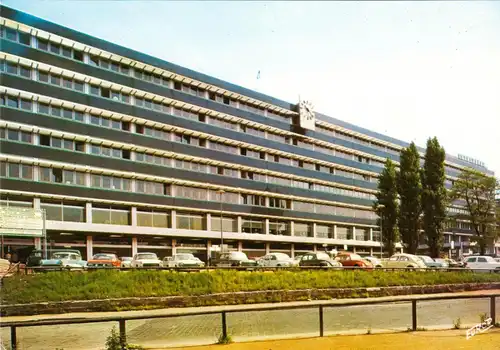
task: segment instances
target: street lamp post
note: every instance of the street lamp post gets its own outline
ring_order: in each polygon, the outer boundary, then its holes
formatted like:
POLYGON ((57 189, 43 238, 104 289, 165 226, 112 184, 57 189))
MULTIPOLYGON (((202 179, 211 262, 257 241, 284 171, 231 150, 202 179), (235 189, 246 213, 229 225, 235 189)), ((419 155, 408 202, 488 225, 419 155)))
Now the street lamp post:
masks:
POLYGON ((381 260, 383 257, 383 243, 382 239, 383 235, 383 216, 380 216, 380 256, 381 260))
POLYGON ((220 189, 216 192, 219 194, 220 198, 220 228, 221 244, 220 251, 222 254, 223 244, 223 227, 222 223, 223 219, 222 217, 223 213, 223 195, 225 192, 224 190, 220 189))

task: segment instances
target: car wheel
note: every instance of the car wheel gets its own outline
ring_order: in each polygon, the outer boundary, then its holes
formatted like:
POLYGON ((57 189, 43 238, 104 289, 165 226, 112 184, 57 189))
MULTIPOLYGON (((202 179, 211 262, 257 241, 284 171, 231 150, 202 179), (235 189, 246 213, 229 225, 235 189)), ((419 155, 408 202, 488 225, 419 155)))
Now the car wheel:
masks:
POLYGON ((413 270, 416 268, 414 266, 410 265, 406 267, 408 268, 407 269, 413 270))

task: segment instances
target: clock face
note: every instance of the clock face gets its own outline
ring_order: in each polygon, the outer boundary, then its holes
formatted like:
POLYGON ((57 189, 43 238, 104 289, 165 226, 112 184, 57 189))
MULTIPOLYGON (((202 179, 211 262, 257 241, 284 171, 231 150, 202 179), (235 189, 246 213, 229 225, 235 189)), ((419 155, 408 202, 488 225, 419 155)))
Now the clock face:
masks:
POLYGON ((313 106, 311 102, 305 100, 301 100, 299 104, 299 111, 300 117, 304 119, 309 121, 314 119, 315 116, 313 106))

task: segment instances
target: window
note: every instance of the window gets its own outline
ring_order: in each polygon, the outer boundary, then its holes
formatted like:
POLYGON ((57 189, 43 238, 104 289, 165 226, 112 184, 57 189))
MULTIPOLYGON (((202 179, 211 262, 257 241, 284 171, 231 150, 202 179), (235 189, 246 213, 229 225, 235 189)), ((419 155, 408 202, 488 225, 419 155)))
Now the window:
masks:
POLYGON ((19 178, 29 180, 33 180, 33 166, 24 164, 14 163, 1 163, 1 175, 12 178, 19 178))
POLYGON ((32 73, 31 69, 23 66, 20 66, 20 75, 26 78, 31 78, 31 71, 32 73))
POLYGON ((21 99, 21 101, 20 105, 21 109, 27 110, 28 111, 32 111, 32 101, 30 100, 25 99, 21 99))
POLYGON ((301 223, 295 222, 294 225, 294 236, 307 237, 312 237, 312 225, 307 223, 301 223))
POLYGON ((176 186, 175 189, 175 193, 176 197, 189 198, 189 199, 200 200, 207 200, 207 191, 208 190, 199 188, 184 186, 176 186))
POLYGON ((6 98, 6 105, 10 107, 16 108, 20 107, 19 106, 18 98, 16 97, 11 96, 7 95, 6 98))
POLYGON ((135 187, 136 192, 155 195, 168 195, 170 192, 169 185, 167 184, 156 182, 148 181, 136 180, 136 189, 135 187))
POLYGON ((316 225, 316 237, 321 238, 333 238, 333 233, 332 226, 324 225, 316 225))
MULTIPOLYGON (((237 219, 235 218, 226 217, 222 217, 222 231, 225 232, 236 232, 238 231, 237 224, 237 219)), ((214 214, 214 215, 211 216, 211 230, 213 231, 220 232, 221 230, 221 217, 214 214)))
POLYGON ((170 214, 166 212, 154 211, 147 212, 145 211, 137 211, 137 226, 158 227, 162 227, 166 228, 170 227, 170 214))
POLYGON ((243 218, 242 221, 242 232, 244 233, 259 234, 264 234, 264 222, 261 220, 256 219, 258 218, 251 219, 253 218, 243 218))
POLYGON ((287 199, 275 198, 270 197, 269 200, 269 205, 270 207, 286 209, 290 209, 290 205, 291 201, 287 199))
POLYGON ((103 224, 126 225, 130 225, 130 214, 128 210, 124 210, 111 208, 98 208, 92 207, 92 223, 103 224))
POLYGON ((204 230, 204 219, 202 215, 199 215, 187 213, 178 212, 176 216, 177 222, 177 228, 179 229, 196 230, 204 230))
POLYGON ((269 233, 273 235, 290 235, 290 226, 288 222, 278 221, 270 221, 269 224, 269 233))
POLYGON ((266 199, 264 196, 248 194, 241 194, 241 203, 246 205, 259 206, 266 206, 266 199))

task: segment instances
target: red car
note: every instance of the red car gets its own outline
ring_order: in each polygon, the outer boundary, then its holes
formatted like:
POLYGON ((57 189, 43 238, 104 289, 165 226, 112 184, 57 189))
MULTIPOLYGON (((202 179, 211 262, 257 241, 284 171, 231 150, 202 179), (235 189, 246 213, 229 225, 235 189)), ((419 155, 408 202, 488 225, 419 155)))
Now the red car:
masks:
POLYGON ((114 267, 121 267, 121 262, 118 258, 116 254, 104 253, 98 253, 93 256, 87 263, 87 267, 94 268, 105 267, 109 268, 114 267))
POLYGON ((349 252, 341 252, 336 256, 335 260, 339 261, 342 265, 342 266, 355 267, 363 268, 368 269, 372 269, 373 265, 368 261, 363 259, 362 257, 357 254, 349 252))

